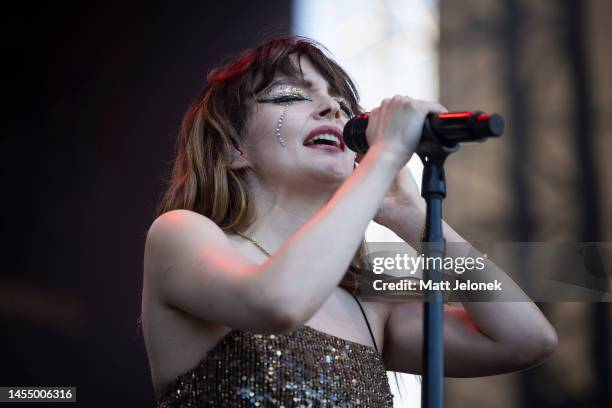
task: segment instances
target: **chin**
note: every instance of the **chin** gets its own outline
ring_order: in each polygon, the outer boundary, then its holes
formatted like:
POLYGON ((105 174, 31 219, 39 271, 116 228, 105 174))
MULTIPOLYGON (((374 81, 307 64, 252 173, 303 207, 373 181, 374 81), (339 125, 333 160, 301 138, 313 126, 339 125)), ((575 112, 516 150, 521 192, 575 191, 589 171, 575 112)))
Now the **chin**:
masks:
POLYGON ((344 182, 352 173, 353 169, 342 168, 334 166, 329 166, 323 169, 317 169, 317 171, 313 171, 311 177, 312 178, 323 183, 335 184, 344 182))

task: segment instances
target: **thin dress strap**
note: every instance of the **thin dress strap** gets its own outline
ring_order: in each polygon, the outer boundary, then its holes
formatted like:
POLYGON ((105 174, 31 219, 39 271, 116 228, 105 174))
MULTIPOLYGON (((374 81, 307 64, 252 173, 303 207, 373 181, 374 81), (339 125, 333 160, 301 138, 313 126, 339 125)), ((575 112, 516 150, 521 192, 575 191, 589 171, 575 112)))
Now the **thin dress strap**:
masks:
POLYGON ((372 338, 374 345, 375 350, 378 352, 378 350, 376 342, 372 331, 368 320, 364 310, 361 304, 355 295, 352 295, 354 299, 355 299, 359 306, 366 322, 367 326, 372 338))

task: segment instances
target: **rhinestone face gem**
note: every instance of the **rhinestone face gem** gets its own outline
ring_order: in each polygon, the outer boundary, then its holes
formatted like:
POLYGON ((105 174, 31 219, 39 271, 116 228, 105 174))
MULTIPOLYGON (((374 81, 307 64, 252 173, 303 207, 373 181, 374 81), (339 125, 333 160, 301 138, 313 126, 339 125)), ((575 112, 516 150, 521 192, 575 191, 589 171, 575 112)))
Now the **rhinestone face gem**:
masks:
POLYGON ((285 147, 285 142, 281 135, 282 122, 283 122, 289 106, 289 103, 288 103, 284 105, 283 111, 281 115, 278 120, 277 125, 276 132, 276 136, 280 144, 284 147, 285 147))

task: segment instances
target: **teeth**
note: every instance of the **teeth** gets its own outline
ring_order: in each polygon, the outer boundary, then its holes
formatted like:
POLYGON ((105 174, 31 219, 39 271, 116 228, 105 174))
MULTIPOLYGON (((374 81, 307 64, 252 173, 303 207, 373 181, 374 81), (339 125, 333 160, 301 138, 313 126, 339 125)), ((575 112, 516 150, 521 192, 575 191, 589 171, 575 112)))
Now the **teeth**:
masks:
POLYGON ((316 136, 311 139, 305 144, 306 146, 311 145, 317 140, 326 140, 333 141, 337 147, 340 147, 340 141, 338 137, 332 134, 321 134, 316 136))

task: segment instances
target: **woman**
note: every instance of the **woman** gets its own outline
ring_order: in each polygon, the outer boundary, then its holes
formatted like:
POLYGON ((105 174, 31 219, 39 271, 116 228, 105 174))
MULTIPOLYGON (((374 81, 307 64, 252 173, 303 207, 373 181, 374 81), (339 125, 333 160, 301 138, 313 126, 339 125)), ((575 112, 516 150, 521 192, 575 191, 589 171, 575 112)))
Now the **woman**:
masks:
MULTIPOLYGON (((417 242, 424 222, 424 202, 405 165, 416 148, 426 113, 447 111, 440 104, 398 96, 385 100, 371 112, 367 133, 370 149, 356 164, 356 155, 345 147, 340 133, 347 120, 360 110, 356 89, 346 73, 310 40, 286 36, 269 41, 210 73, 207 85, 185 115, 180 132, 172 180, 147 236, 144 261, 143 326, 158 406, 353 406, 388 407, 393 403, 385 370, 419 373, 421 368, 421 305, 416 302, 389 303, 360 301, 355 295, 357 278, 368 273, 363 259, 365 230, 371 219, 395 231, 406 242, 417 242)), ((447 308, 445 323, 445 367, 447 376, 491 375, 525 368, 543 361, 556 346, 556 332, 532 302, 508 303, 467 303, 464 308, 447 308)), ((445 223, 444 232, 448 242, 466 242, 445 223)))

